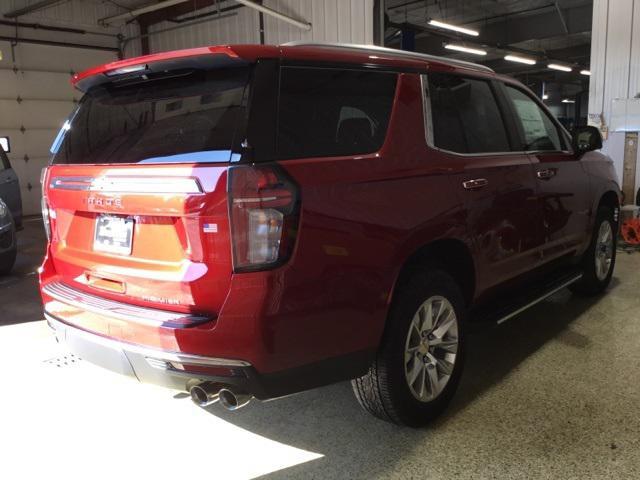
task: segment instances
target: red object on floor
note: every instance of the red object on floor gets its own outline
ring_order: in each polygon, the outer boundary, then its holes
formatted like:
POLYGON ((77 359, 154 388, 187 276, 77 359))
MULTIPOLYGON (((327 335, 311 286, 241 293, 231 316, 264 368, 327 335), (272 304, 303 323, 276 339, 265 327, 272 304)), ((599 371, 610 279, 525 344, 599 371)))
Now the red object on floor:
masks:
POLYGON ((640 219, 636 218, 633 218, 628 220, 623 223, 621 228, 621 232, 623 239, 627 244, 636 245, 640 245, 640 219))

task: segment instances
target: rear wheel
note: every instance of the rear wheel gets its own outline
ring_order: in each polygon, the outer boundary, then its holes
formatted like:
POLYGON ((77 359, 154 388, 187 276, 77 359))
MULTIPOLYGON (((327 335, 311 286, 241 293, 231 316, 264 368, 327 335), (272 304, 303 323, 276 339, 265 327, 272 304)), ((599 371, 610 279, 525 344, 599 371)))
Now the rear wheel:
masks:
POLYGON ((464 358, 463 323, 465 312, 464 302, 460 289, 449 274, 440 270, 432 270, 424 274, 415 276, 398 292, 387 321, 387 328, 378 354, 366 375, 352 381, 354 392, 359 402, 365 410, 382 419, 396 423, 416 427, 423 426, 443 412, 453 396, 460 380, 464 358))
POLYGON ((617 222, 615 221, 613 208, 605 207, 600 207, 597 212, 594 230, 589 247, 585 253, 582 262, 582 269, 583 275, 582 279, 570 288, 576 293, 586 295, 596 295, 602 293, 610 283, 615 265, 616 255, 617 222))

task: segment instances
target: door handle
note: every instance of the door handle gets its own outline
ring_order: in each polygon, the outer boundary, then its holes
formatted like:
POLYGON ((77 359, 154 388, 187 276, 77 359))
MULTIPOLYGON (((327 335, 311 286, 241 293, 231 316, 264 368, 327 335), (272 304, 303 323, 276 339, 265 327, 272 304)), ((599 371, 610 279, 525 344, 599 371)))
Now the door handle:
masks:
POLYGON ((463 187, 468 190, 473 190, 485 187, 489 183, 487 179, 483 178, 478 178, 480 179, 474 179, 462 182, 463 187))
POLYGON ((542 170, 538 170, 536 174, 537 178, 544 180, 552 178, 556 173, 554 169, 546 169, 542 170))

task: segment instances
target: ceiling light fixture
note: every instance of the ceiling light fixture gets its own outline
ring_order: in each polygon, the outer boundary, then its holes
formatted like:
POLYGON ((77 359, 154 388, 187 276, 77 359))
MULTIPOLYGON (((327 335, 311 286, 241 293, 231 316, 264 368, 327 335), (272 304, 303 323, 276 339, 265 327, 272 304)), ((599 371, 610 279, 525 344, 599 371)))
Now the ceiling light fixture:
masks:
POLYGON ((590 76, 591 74, 590 70, 582 70, 581 69, 580 74, 587 76, 590 76))
POLYGON ((548 100, 549 96, 548 94, 543 94, 542 99, 544 100, 548 100))
POLYGON ((474 36, 478 36, 480 32, 466 28, 453 25, 443 22, 435 20, 430 20, 429 25, 444 29, 450 30, 469 35, 474 36))
POLYGON ((563 98, 562 103, 569 104, 574 104, 575 102, 575 100, 568 99, 564 99, 563 98))
POLYGON ((446 44, 444 48, 446 49, 453 50, 476 55, 480 55, 482 56, 487 55, 487 52, 483 50, 472 48, 454 44, 446 44))
POLYGON ((506 55, 504 58, 505 60, 530 65, 534 65, 536 64, 536 60, 528 58, 518 56, 514 55, 506 55))
POLYGON ((573 69, 567 66, 553 63, 549 63, 551 64, 548 64, 548 68, 565 72, 571 72, 572 70, 573 69))

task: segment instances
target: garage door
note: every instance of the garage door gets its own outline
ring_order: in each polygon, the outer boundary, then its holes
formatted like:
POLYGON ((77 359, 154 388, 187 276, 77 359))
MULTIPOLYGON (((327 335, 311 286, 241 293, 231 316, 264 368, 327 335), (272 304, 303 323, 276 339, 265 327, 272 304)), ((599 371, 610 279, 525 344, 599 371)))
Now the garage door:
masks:
POLYGON ((49 148, 59 129, 82 95, 70 85, 70 73, 81 71, 92 66, 115 60, 117 55, 112 52, 21 43, 13 47, 7 42, 0 42, 2 57, 0 61, 0 137, 9 136, 11 150, 8 155, 20 181, 24 215, 40 213, 40 190, 39 179, 41 170, 49 161, 49 148))

